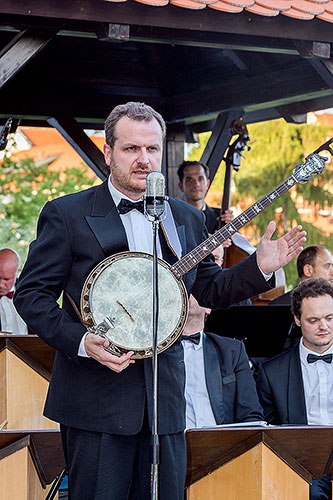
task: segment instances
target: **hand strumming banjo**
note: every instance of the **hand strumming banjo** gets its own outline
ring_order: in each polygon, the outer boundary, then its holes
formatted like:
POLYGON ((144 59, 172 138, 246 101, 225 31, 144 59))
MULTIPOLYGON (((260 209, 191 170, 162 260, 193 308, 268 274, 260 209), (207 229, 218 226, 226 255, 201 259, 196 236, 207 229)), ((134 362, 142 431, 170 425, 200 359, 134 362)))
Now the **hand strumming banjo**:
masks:
MULTIPOLYGON (((133 349, 133 358, 139 359, 152 356, 152 343, 153 319, 152 308, 153 304, 152 291, 152 255, 141 252, 122 252, 106 258, 93 269, 87 278, 82 289, 80 305, 82 318, 89 331, 105 337, 111 342, 107 350, 118 356, 133 349)), ((322 172, 325 166, 325 159, 316 153, 324 149, 331 151, 326 144, 307 157, 305 163, 296 167, 294 174, 232 221, 199 245, 172 266, 160 259, 158 266, 160 306, 159 311, 157 346, 158 354, 173 344, 183 330, 187 317, 187 293, 181 278, 216 248, 298 182, 307 182, 314 174, 322 172)))

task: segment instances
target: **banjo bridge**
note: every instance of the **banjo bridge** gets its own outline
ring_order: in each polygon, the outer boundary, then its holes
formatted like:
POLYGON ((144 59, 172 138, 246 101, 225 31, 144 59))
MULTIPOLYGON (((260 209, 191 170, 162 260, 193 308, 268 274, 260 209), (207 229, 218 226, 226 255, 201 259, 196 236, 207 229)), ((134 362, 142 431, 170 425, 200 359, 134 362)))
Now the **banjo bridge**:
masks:
POLYGON ((132 322, 134 322, 134 319, 122 303, 118 300, 116 301, 117 303, 124 311, 129 317, 132 322))

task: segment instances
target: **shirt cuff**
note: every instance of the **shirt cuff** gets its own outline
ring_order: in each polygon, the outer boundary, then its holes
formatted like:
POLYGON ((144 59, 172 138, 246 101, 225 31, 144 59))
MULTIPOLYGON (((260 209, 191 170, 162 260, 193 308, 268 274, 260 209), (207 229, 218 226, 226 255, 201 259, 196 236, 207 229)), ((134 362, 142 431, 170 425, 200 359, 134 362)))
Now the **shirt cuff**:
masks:
POLYGON ((84 342, 85 344, 85 339, 89 332, 86 332, 83 336, 80 343, 78 352, 78 356, 89 358, 91 357, 86 353, 84 342))
POLYGON ((261 269, 258 263, 258 267, 259 269, 266 281, 268 281, 272 278, 273 274, 273 272, 272 272, 268 274, 264 273, 261 269))

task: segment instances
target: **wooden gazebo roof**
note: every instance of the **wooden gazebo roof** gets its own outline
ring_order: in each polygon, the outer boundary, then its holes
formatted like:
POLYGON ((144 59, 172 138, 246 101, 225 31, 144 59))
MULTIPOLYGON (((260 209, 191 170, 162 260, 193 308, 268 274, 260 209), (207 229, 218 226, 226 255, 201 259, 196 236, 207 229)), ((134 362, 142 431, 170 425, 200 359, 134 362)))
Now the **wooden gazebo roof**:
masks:
MULTIPOLYGON (((214 129, 213 138, 205 157, 213 171, 230 137, 228 126, 232 118, 242 115, 247 123, 282 117, 289 121, 303 122, 306 112, 333 106, 333 62, 331 58, 331 44, 333 40, 333 0, 129 0, 121 2, 106 0, 87 0, 46 2, 42 0, 1 0, 0 8, 0 126, 9 115, 25 125, 55 125, 82 154, 85 160, 97 166, 97 170, 103 170, 102 159, 81 134, 83 128, 101 128, 108 113, 114 105, 131 100, 140 100, 152 105, 163 114, 168 124, 168 170, 171 180, 177 163, 180 159, 184 140, 192 141, 194 132, 214 129)), ((173 183, 169 181, 169 193, 173 192, 173 183)))

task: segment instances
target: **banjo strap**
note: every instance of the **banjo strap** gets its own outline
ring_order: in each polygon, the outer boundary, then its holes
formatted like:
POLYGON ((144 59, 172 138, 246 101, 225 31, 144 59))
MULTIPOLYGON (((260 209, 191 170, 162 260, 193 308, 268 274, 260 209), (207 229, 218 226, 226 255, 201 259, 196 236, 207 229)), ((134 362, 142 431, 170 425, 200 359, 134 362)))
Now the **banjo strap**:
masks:
POLYGON ((182 256, 182 249, 177 230, 173 215, 171 209, 170 205, 167 201, 165 204, 166 208, 166 215, 165 219, 161 221, 161 228, 166 241, 167 245, 175 257, 179 260, 182 256))
POLYGON ((66 292, 65 293, 73 308, 79 318, 81 323, 82 323, 85 328, 91 327, 91 323, 88 321, 83 320, 82 316, 74 301, 70 295, 66 292))

